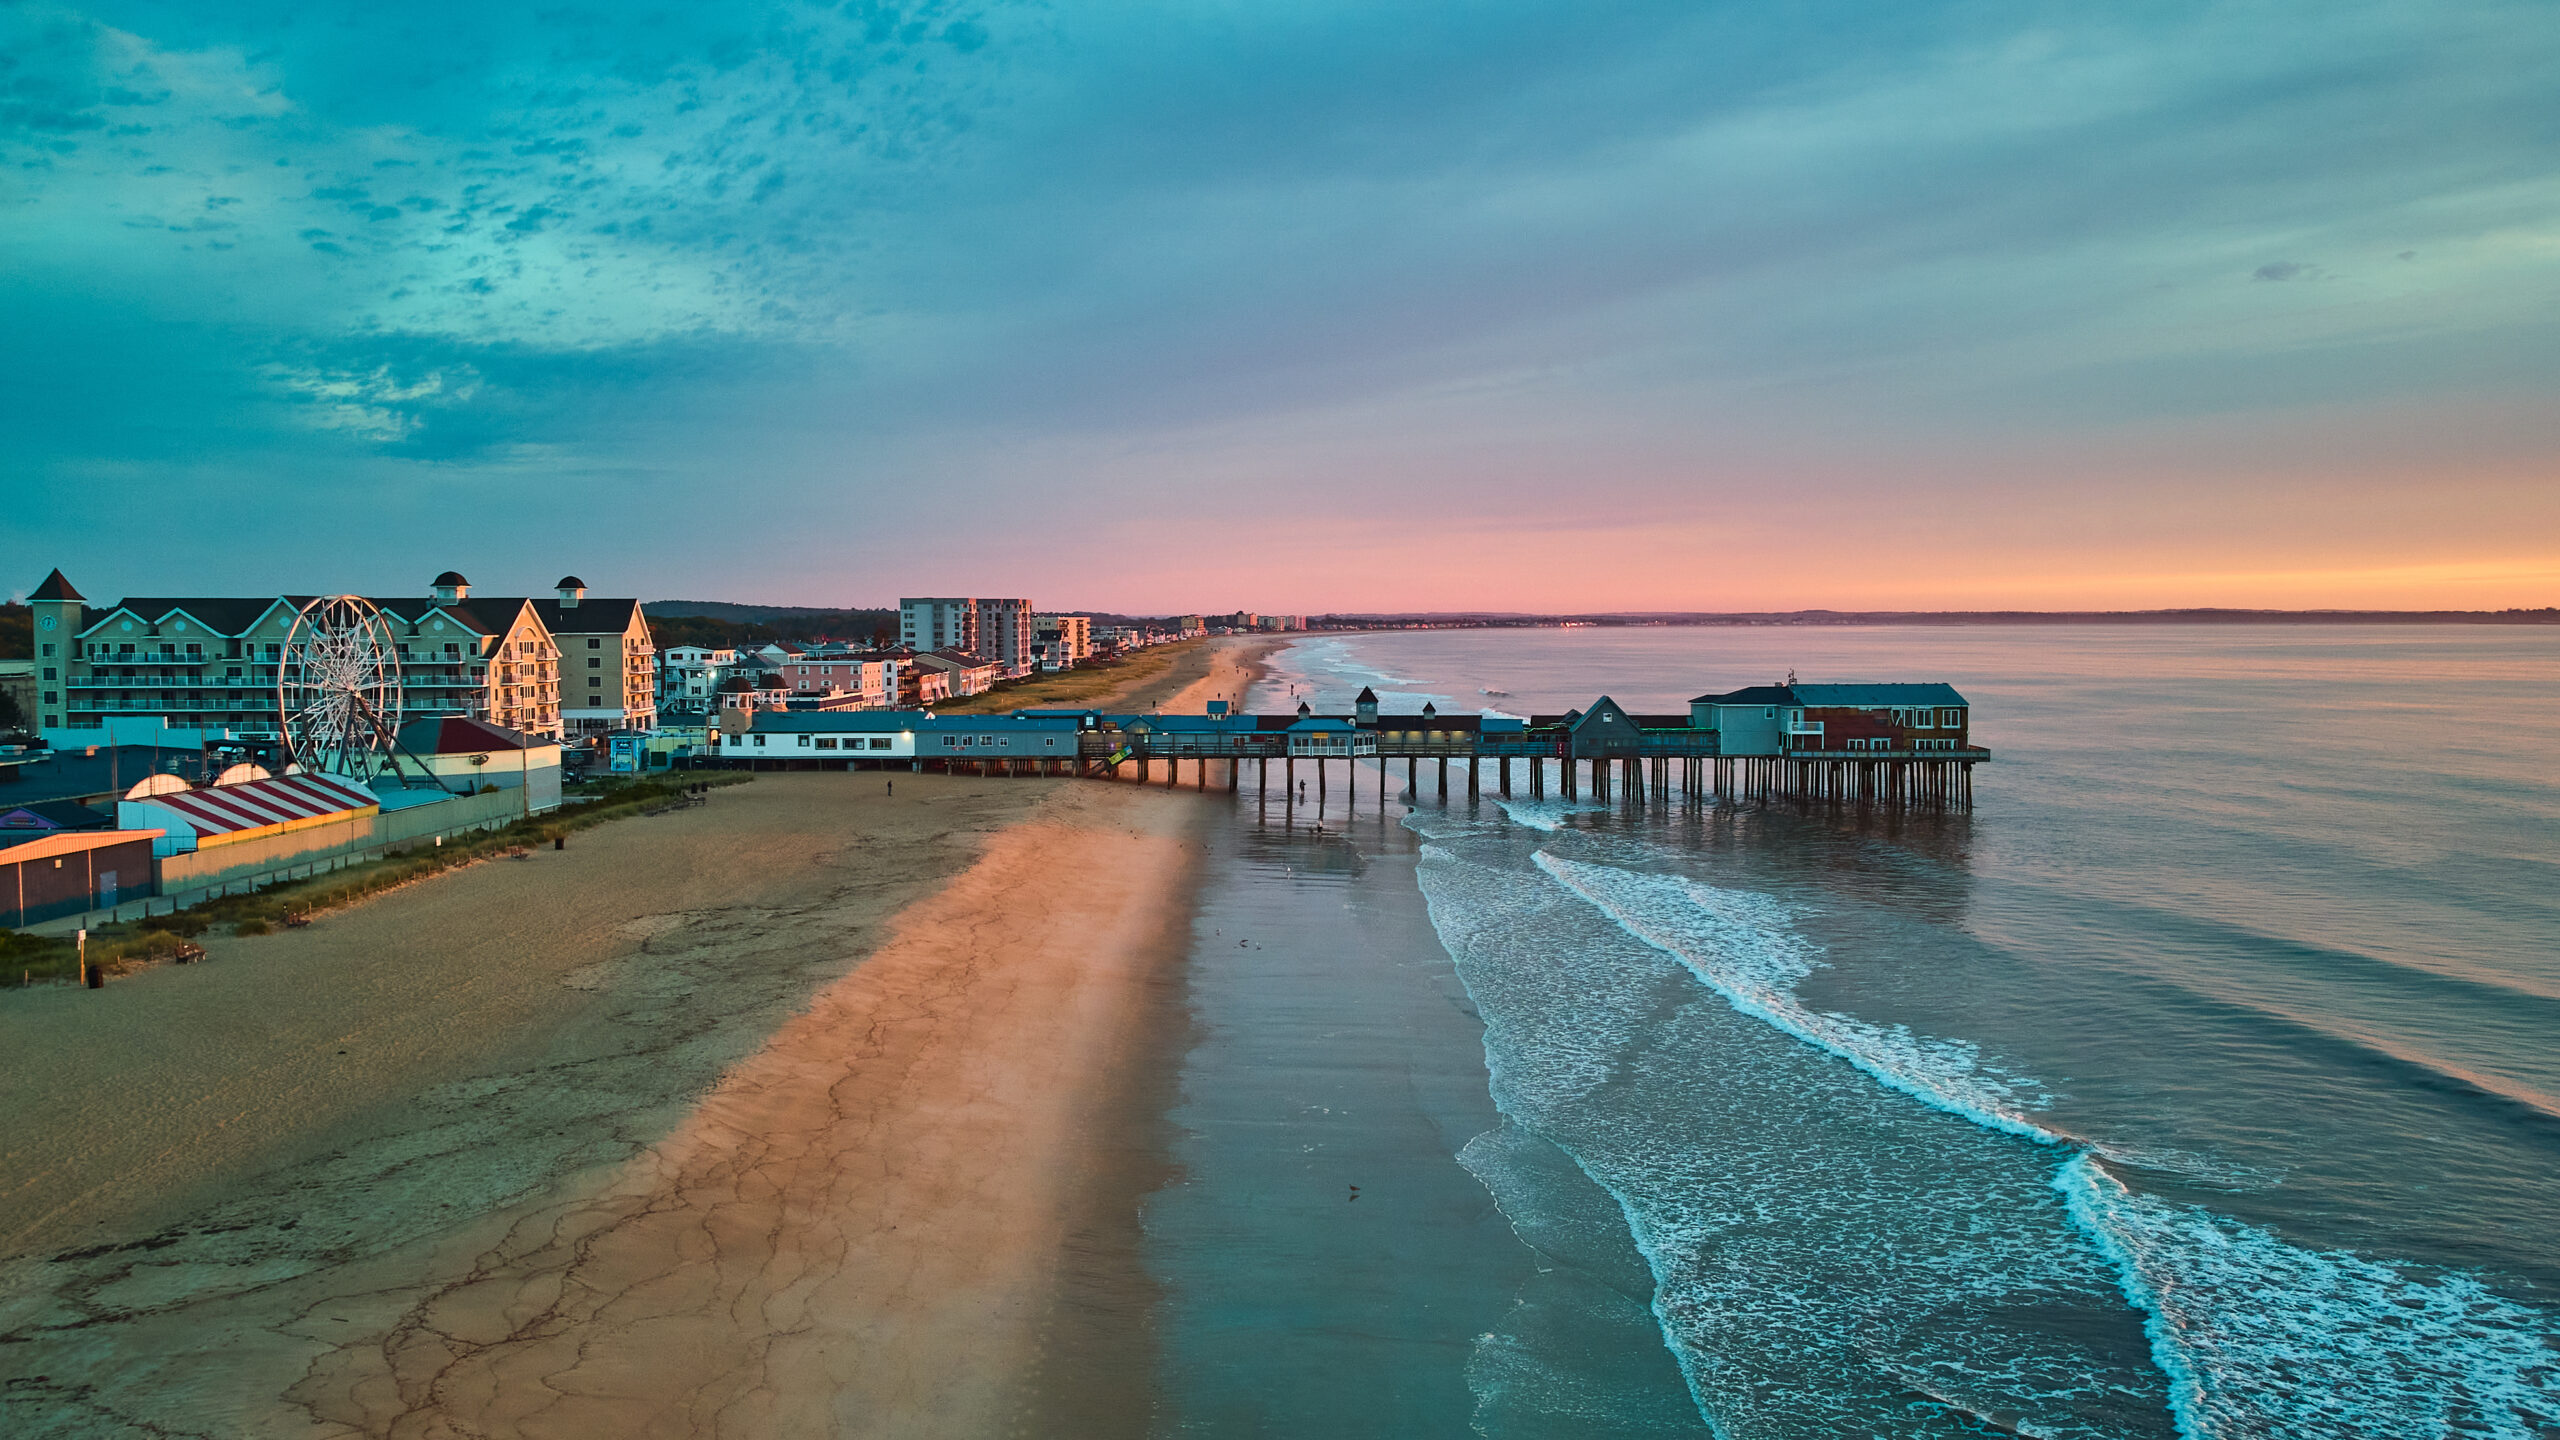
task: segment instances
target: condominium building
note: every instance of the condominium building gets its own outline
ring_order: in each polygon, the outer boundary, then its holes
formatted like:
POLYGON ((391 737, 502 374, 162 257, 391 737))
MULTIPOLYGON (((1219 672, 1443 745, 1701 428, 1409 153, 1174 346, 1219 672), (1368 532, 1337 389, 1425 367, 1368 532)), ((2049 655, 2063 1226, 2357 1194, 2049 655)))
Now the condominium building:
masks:
POLYGON ((900 643, 907 648, 921 652, 947 648, 974 650, 978 636, 977 600, 961 597, 957 598, 902 598, 900 602, 900 643))
POLYGON ((900 644, 919 653, 946 650, 969 652, 996 661, 1003 679, 1026 675, 1034 671, 1037 630, 1032 602, 1026 599, 931 597, 900 600, 900 644))
MULTIPOLYGON (((654 723, 655 651, 636 601, 589 601, 571 576, 551 600, 473 596, 468 580, 450 570, 436 577, 426 598, 376 598, 397 649, 405 718, 455 717, 478 720, 547 739, 564 734, 563 698, 571 700, 582 732, 654 723), (563 638, 570 649, 567 684, 563 680, 563 638)), ((258 730, 276 727, 278 668, 296 617, 312 597, 129 597, 110 605, 90 605, 57 568, 29 598, 35 625, 39 727, 73 742, 114 718, 152 719, 177 730, 258 730)))
POLYGON ((571 575, 557 582, 554 600, 531 602, 552 635, 560 653, 559 699, 563 732, 570 737, 600 734, 620 729, 650 729, 657 721, 657 653, 639 602, 632 599, 588 599, 584 582, 571 575))

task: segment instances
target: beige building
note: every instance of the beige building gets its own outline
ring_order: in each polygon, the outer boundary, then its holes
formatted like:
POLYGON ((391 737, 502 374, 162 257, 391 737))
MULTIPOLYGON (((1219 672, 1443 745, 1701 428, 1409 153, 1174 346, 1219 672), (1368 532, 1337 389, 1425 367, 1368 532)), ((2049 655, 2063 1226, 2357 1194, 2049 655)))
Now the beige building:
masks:
POLYGON ((532 602, 559 650, 559 696, 563 734, 573 737, 626 729, 648 729, 656 724, 657 651, 640 604, 634 599, 587 599, 584 582, 571 575, 558 581, 555 600, 532 602))

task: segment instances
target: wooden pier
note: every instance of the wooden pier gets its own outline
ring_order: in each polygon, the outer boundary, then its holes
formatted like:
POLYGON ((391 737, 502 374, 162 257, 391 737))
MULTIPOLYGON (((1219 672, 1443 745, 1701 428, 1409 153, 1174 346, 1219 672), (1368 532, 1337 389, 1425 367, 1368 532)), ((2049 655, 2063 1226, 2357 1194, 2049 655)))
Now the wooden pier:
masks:
POLYGON ((938 716, 928 711, 757 714, 723 726, 722 759, 751 768, 907 768, 957 774, 1091 777, 1239 792, 1248 768, 1265 806, 1275 777, 1294 811, 1302 794, 1322 815, 1330 811, 1337 764, 1348 804, 1366 787, 1381 806, 1391 793, 1438 802, 1520 794, 1647 808, 1675 803, 1757 803, 1784 800, 1842 805, 1961 810, 1972 806, 1974 767, 1992 757, 1969 740, 1969 704, 1941 684, 1799 685, 1789 683, 1698 697, 1685 714, 1635 714, 1603 695, 1585 709, 1541 716, 1384 714, 1365 690, 1350 716, 1238 714, 1215 702, 1200 716, 1023 710, 1007 716, 938 716))
POLYGON ((1726 754, 1724 732, 1694 724, 1691 716, 1634 716, 1603 697, 1588 710, 1506 723, 1495 717, 1377 716, 1367 703, 1355 717, 1279 716, 1096 716, 1079 736, 1078 774, 1151 783, 1160 759, 1166 785, 1181 785, 1187 760, 1194 785, 1238 791, 1245 768, 1254 768, 1257 793, 1269 794, 1273 762, 1279 762, 1281 792, 1295 799, 1305 764, 1320 813, 1328 807, 1333 769, 1340 762, 1346 798, 1355 804, 1367 773, 1382 804, 1402 761, 1401 793, 1419 804, 1426 794, 1445 804, 1455 783, 1473 801, 1489 786, 1500 796, 1558 797, 1643 808, 1683 800, 1694 803, 1797 801, 1900 808, 1969 810, 1973 799, 1973 769, 1991 753, 1955 738, 1916 741, 1888 733, 1859 735, 1857 749, 1812 749, 1834 728, 1876 731, 1892 727, 1797 720, 1774 754, 1726 754))

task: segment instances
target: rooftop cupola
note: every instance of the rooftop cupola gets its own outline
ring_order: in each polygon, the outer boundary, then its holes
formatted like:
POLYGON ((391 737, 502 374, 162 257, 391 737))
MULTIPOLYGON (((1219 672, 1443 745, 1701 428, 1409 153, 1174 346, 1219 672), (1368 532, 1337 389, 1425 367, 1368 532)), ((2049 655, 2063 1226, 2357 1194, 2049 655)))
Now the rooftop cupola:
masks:
POLYGON ((1426 700, 1421 712, 1425 720, 1437 717, 1436 705, 1426 700))
POLYGON ((1302 700, 1296 711, 1297 715, 1301 717, 1308 717, 1311 713, 1310 706, 1306 701, 1302 700))
POLYGON ((431 583, 432 598, 439 603, 456 603, 467 599, 471 583, 458 572, 449 570, 439 574, 431 583))
POLYGON ((555 584, 561 609, 575 609, 583 598, 586 587, 582 580, 572 575, 563 577, 555 584))
POLYGON ((70 584, 59 568, 55 568, 28 598, 32 601, 82 601, 86 598, 70 584))
POLYGON ((1378 717, 1379 700, 1372 687, 1364 686, 1355 699, 1355 711, 1358 722, 1364 724, 1375 724, 1378 717))

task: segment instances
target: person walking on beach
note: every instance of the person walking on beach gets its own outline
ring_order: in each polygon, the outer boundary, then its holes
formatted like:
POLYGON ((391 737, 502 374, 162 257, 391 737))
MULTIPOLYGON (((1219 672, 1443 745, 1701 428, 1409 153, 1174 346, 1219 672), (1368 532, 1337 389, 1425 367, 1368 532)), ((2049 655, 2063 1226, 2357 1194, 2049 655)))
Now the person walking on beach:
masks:
POLYGON ((894 795, 894 780, 885 781, 887 795, 893 797, 894 795))

